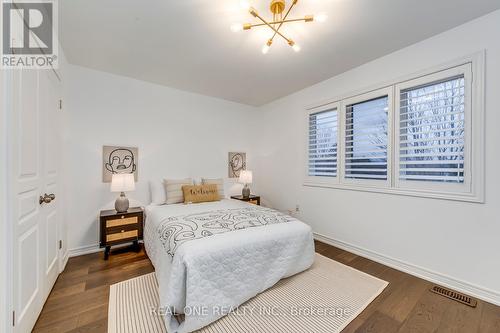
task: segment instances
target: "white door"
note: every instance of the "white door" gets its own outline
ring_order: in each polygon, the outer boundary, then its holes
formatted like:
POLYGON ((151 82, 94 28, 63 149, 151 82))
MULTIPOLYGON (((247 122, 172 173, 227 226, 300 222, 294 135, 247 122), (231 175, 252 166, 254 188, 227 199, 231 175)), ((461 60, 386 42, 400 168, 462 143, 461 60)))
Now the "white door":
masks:
POLYGON ((57 208, 58 180, 60 161, 58 157, 57 138, 59 132, 58 123, 59 84, 54 72, 47 70, 17 70, 12 72, 10 95, 12 99, 9 126, 10 151, 9 160, 11 217, 14 224, 13 255, 13 282, 12 301, 15 313, 15 332, 30 332, 57 277, 58 269, 58 234, 60 213, 57 208), (55 200, 50 200, 50 194, 55 194, 55 200), (49 197, 40 203, 40 198, 49 197))
POLYGON ((61 163, 60 152, 62 148, 60 130, 60 112, 59 108, 60 94, 60 82, 53 71, 44 70, 39 72, 39 106, 42 111, 43 119, 41 123, 43 127, 44 137, 43 143, 44 147, 42 154, 44 176, 43 179, 43 186, 44 190, 42 196, 49 195, 51 199, 50 203, 44 203, 41 211, 43 220, 42 223, 45 234, 43 238, 43 247, 42 251, 45 251, 45 257, 44 268, 42 272, 44 284, 44 300, 47 298, 57 278, 59 271, 59 241, 61 238, 59 234, 60 219, 61 213, 59 202, 57 196, 63 192, 59 190, 59 171, 61 163))

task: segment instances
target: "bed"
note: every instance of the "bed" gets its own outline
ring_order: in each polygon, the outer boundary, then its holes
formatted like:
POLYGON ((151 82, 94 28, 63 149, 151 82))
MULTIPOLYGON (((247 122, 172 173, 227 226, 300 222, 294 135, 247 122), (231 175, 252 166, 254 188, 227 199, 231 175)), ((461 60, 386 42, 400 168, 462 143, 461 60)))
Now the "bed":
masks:
POLYGON ((159 312, 164 317, 168 332, 191 332, 207 325, 227 314, 246 301, 269 288, 281 279, 302 272, 311 266, 314 260, 314 245, 311 227, 294 218, 271 209, 254 205, 236 200, 224 199, 220 201, 194 204, 176 204, 146 207, 146 219, 144 233, 144 239, 146 251, 154 266, 159 286, 160 306, 159 312))

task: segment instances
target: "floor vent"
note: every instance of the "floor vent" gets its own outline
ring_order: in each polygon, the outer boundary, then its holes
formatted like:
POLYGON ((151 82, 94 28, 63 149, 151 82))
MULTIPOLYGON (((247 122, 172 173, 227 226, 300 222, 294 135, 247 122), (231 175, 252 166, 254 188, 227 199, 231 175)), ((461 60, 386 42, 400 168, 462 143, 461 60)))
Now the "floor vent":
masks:
POLYGON ((440 286, 435 286, 430 289, 431 293, 432 292, 443 296, 459 302, 461 303, 475 308, 477 306, 477 302, 474 298, 451 290, 440 286))

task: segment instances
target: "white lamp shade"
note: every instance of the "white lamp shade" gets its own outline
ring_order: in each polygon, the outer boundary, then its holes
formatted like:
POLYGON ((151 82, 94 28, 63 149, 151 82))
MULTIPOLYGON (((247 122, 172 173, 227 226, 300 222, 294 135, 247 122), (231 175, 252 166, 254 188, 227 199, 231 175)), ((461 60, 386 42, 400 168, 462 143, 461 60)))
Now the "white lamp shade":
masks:
POLYGON ((135 183, 134 174, 132 173, 125 173, 123 174, 113 174, 112 176, 111 187, 111 192, 124 192, 133 191, 135 188, 135 183))
POLYGON ((241 183, 248 184, 252 183, 252 171, 246 170, 242 170, 241 172, 240 170, 239 182, 241 183))

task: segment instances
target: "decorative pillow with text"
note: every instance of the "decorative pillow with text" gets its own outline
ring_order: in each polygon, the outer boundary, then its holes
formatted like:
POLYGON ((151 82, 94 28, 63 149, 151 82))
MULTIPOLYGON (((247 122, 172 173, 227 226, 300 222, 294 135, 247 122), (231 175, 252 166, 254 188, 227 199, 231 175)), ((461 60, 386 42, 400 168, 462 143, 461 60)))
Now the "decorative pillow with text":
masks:
POLYGON ((218 192, 217 184, 208 184, 206 185, 186 185, 182 186, 182 190, 184 195, 184 203, 195 203, 216 201, 220 200, 220 196, 218 192))

